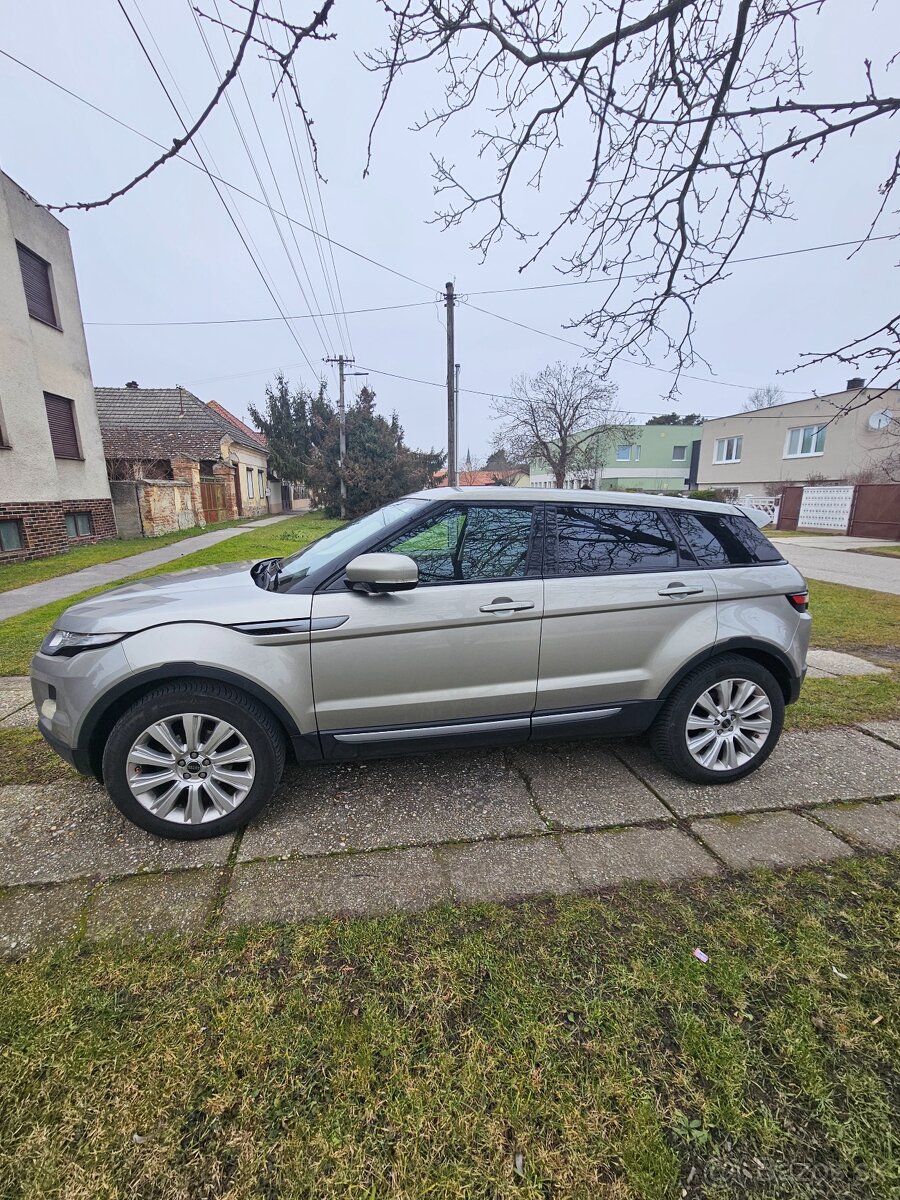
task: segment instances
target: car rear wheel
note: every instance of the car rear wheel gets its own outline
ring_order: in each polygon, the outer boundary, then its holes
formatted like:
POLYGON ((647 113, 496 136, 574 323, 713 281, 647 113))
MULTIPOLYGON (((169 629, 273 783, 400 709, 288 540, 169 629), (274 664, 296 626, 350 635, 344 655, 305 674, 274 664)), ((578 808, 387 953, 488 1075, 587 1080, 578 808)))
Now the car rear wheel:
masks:
POLYGON ((231 832, 249 822, 271 797, 280 780, 285 758, 284 737, 278 722, 263 706, 233 687, 213 681, 198 680, 162 686, 139 699, 119 720, 109 736, 103 755, 103 780, 115 805, 133 823, 158 836, 181 840, 208 838, 231 832))
POLYGON ((693 782, 708 783, 726 783, 742 778, 757 769, 768 757, 779 740, 784 720, 784 696, 776 679, 764 666, 740 656, 727 656, 694 670, 672 693, 651 730, 651 744, 659 759, 675 773, 693 782))

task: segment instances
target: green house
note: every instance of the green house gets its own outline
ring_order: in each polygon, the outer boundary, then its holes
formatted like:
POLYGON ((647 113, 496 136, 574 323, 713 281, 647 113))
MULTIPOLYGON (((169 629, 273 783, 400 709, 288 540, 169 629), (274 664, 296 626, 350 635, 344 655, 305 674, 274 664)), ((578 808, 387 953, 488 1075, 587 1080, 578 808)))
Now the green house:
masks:
MULTIPOLYGON (((595 446, 592 465, 568 475, 563 486, 570 488, 588 486, 605 490, 626 491, 684 493, 696 485, 696 471, 701 435, 701 426, 671 425, 636 425, 623 427, 619 439, 599 438, 595 446)), ((530 486, 541 488, 556 487, 555 480, 546 463, 537 459, 529 465, 530 486)))

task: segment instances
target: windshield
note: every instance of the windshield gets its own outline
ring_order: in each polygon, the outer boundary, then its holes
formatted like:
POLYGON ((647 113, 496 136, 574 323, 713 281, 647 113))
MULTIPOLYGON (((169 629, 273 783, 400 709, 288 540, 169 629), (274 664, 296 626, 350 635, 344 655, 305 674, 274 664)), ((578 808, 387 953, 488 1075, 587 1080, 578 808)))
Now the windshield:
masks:
POLYGON ((405 499, 391 503, 344 526, 325 535, 283 560, 279 571, 278 586, 305 578, 309 574, 332 561, 348 554, 351 556, 355 547, 363 544, 379 531, 400 518, 414 512, 427 501, 420 499, 405 499))

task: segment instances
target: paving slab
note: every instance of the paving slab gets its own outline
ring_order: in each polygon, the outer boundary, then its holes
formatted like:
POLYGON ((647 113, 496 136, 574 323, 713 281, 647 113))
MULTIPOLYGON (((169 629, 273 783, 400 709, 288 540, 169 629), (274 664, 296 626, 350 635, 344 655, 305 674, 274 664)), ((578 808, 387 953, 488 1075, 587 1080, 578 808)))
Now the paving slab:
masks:
POLYGON ((816 673, 814 677, 835 677, 891 674, 890 669, 876 665, 861 657, 831 650, 819 649, 808 650, 807 661, 810 668, 816 673))
POLYGON ((294 768, 287 771, 281 789, 254 824, 245 833, 238 856, 241 861, 279 856, 308 855, 464 840, 547 831, 519 776, 507 767, 501 750, 469 752, 294 768))
POLYGON ((328 915, 378 915, 422 909, 453 898, 448 885, 430 847, 416 847, 411 849, 280 861, 239 864, 235 869, 225 901, 222 920, 228 926, 266 922, 286 922, 328 915))
POLYGON ((541 837, 502 839, 436 848, 437 859, 448 875, 454 895, 460 902, 502 901, 549 894, 562 895, 578 890, 578 884, 565 858, 552 837, 541 837))
POLYGON ((608 748, 609 743, 585 742, 549 744, 511 752, 510 760, 524 775, 543 817, 556 828, 585 829, 667 819, 672 816, 648 789, 608 748))
POLYGON ((888 801, 879 803, 860 803, 838 806, 817 810, 815 816, 841 836, 847 836, 857 843, 876 850, 889 851, 900 850, 900 801, 888 801))
POLYGON ((24 709, 30 710, 31 723, 36 722, 36 715, 33 706, 33 701, 31 685, 28 677, 16 676, 0 677, 0 722, 24 709))
POLYGON ((80 777, 51 784, 0 787, 0 886, 52 882, 87 877, 100 879, 129 874, 225 864, 233 841, 232 836, 189 842, 179 842, 157 838, 129 823, 114 807, 103 789, 97 782, 80 777))
POLYGON ((900 720, 896 721, 872 721, 860 723, 859 728, 889 743, 900 750, 900 720))
POLYGON ((711 786, 691 784, 666 771, 647 748, 635 742, 619 744, 618 750, 635 771, 679 816, 686 817, 796 807, 833 801, 890 797, 900 793, 900 751, 853 729, 833 729, 810 732, 786 732, 768 761, 751 775, 735 783, 711 786))
POLYGON ((169 933, 198 933, 203 928, 222 880, 221 870, 211 869, 135 876, 101 885, 93 896, 87 919, 86 937, 93 940, 135 941, 145 936, 169 933))
POLYGON ((579 833, 563 835, 558 840, 579 881, 587 888, 601 888, 632 880, 651 880, 666 882, 717 874, 720 870, 718 863, 700 844, 677 828, 655 829, 634 828, 593 833, 579 833))
POLYGON ((91 891, 91 885, 84 880, 51 887, 27 887, 13 888, 0 893, 0 954, 6 957, 18 957, 31 950, 56 945, 77 932, 80 926, 81 910, 91 891))
POLYGON ((731 867, 744 870, 763 866, 774 867, 798 866, 852 855, 852 848, 798 813, 783 812, 779 813, 759 813, 699 821, 692 824, 692 831, 731 867))

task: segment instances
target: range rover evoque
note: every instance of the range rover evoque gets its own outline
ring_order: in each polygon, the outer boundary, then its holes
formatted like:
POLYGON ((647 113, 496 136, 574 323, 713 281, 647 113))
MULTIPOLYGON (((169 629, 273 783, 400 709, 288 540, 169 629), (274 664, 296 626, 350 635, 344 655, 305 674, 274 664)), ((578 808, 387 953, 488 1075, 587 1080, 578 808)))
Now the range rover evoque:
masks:
POLYGON ((190 570, 135 582, 71 606, 46 638, 31 667, 40 732, 65 760, 102 781, 120 812, 153 834, 184 840, 233 831, 256 815, 278 786, 287 753, 300 762, 649 731, 655 752, 670 770, 691 781, 727 784, 762 765, 781 735, 785 705, 796 700, 805 674, 810 622, 805 581, 760 531, 766 515, 730 504, 605 492, 482 487, 428 490, 399 499, 282 559, 190 570))

